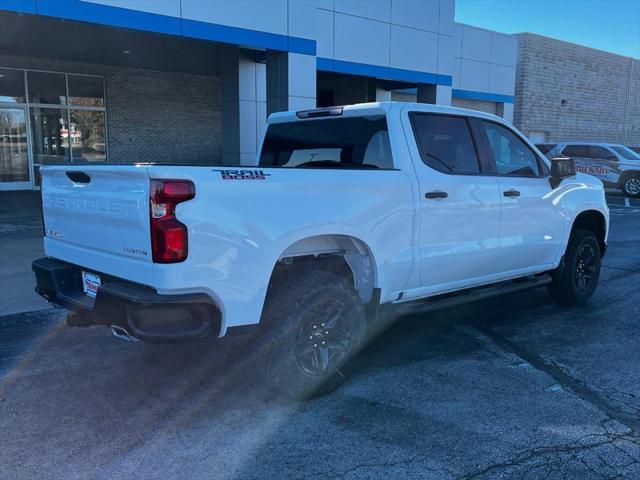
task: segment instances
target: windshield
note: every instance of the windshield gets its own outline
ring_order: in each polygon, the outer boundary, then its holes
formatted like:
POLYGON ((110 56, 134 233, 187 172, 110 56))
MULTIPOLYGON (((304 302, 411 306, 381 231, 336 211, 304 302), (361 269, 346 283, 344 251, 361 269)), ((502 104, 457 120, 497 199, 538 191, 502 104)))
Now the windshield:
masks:
POLYGON ((393 168, 386 117, 382 115, 357 117, 322 119, 272 124, 268 127, 260 157, 259 166, 264 167, 305 168, 344 168, 389 169, 393 168))
POLYGON ((636 160, 640 160, 640 155, 639 155, 627 147, 623 146, 611 146, 610 148, 625 159, 636 160))

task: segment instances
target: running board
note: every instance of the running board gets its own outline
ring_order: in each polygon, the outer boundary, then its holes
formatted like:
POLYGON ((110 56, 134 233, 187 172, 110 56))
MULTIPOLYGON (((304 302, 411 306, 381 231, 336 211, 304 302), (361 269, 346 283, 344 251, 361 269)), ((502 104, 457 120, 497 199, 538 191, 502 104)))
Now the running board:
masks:
POLYGON ((461 291, 414 300, 394 305, 396 312, 401 315, 406 314, 419 313, 437 310, 461 305, 491 298, 544 286, 550 283, 552 279, 549 274, 543 274, 541 275, 531 276, 484 286, 467 289, 461 291))

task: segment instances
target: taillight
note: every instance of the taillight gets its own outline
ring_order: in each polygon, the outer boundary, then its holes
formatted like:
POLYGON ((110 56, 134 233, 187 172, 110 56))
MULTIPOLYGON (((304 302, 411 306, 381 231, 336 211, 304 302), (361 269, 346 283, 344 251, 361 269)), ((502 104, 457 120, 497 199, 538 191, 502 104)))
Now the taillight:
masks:
POLYGON ((153 262, 158 263, 175 263, 184 261, 188 254, 188 236, 187 227, 175 218, 175 208, 177 204, 195 198, 195 188, 193 182, 186 180, 151 180, 150 203, 151 240, 153 262))

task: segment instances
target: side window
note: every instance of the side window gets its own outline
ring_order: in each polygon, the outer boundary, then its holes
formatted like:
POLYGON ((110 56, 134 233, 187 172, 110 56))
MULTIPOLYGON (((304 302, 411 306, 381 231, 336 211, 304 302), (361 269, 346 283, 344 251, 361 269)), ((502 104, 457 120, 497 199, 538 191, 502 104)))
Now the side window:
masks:
POLYGON ((475 148, 467 119, 463 117, 426 114, 415 112, 411 114, 412 125, 421 157, 424 163, 435 170, 451 174, 478 174, 480 171, 475 148))
POLYGON ((589 147, 581 145, 568 145, 562 150, 562 154, 568 157, 572 157, 587 158, 590 156, 589 147))
POLYGON ((497 173, 500 175, 519 176, 536 177, 540 175, 540 170, 537 157, 529 147, 515 134, 507 128, 499 124, 483 120, 482 122, 487 138, 490 150, 496 163, 497 173))
POLYGON ((394 167, 392 157, 388 130, 381 130, 372 136, 365 150, 363 162, 363 165, 374 166, 383 169, 391 169, 394 167))
POLYGON ((596 146, 591 146, 590 149, 590 158, 601 160, 614 160, 618 158, 606 149, 602 147, 596 146))
POLYGON ((343 117, 335 117, 269 124, 259 159, 259 167, 307 168, 393 169, 394 165, 390 146, 386 117, 382 115, 373 116, 343 117))

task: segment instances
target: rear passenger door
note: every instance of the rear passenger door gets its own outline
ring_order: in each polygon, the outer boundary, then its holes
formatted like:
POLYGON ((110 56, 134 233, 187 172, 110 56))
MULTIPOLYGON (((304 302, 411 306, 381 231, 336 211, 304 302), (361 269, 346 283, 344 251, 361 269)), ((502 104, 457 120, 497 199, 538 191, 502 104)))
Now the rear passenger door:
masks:
POLYGON ((565 223, 564 212, 555 204, 556 196, 552 195, 548 168, 521 136, 505 125, 485 119, 480 121, 482 137, 480 141, 484 143, 484 152, 494 164, 499 185, 502 208, 500 231, 500 254, 497 264, 498 268, 508 277, 541 271, 551 267, 559 257, 563 246, 562 242, 565 223))
POLYGON ((403 119, 405 131, 416 140, 408 142, 419 186, 418 198, 419 234, 418 256, 422 288, 419 294, 424 295, 462 288, 480 283, 498 272, 496 264, 500 242, 499 231, 501 201, 497 178, 482 165, 472 133, 474 123, 465 116, 419 112, 404 112, 403 119))
POLYGON ((609 183, 617 183, 619 177, 618 168, 618 158, 611 152, 608 149, 601 146, 590 146, 590 167, 588 173, 600 179, 601 181, 609 183))

